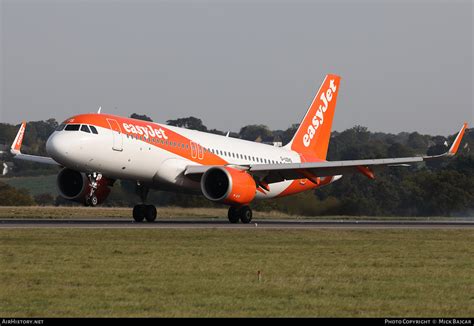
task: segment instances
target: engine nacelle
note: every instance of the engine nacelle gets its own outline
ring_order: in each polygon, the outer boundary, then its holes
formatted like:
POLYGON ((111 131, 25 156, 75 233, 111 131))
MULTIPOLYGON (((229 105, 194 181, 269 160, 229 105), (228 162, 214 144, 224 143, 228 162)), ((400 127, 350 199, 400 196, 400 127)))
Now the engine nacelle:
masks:
POLYGON ((244 205, 249 203, 256 197, 256 184, 253 178, 246 171, 242 171, 234 168, 226 167, 213 167, 205 172, 201 179, 201 188, 202 192, 206 198, 212 201, 235 205, 244 205))
MULTIPOLYGON (((87 205, 87 198, 90 194, 91 188, 89 180, 86 174, 71 169, 65 168, 57 175, 57 185, 60 196, 66 199, 78 202, 87 205)), ((110 188, 112 181, 102 176, 97 182, 97 188, 94 194, 97 198, 97 204, 102 204, 108 196, 110 192, 110 188)))

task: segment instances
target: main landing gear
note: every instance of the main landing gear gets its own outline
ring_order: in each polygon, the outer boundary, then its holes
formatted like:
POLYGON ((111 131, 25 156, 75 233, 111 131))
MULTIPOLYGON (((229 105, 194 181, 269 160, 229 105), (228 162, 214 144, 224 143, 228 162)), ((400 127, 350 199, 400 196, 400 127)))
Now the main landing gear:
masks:
POLYGON ((133 211, 133 217, 136 222, 141 222, 145 219, 148 222, 154 222, 156 219, 157 215, 157 211, 154 205, 148 205, 140 204, 142 205, 138 205, 134 206, 133 211))
MULTIPOLYGON (((137 222, 142 222, 144 219, 148 222, 155 222, 157 215, 157 211, 155 205, 149 205, 141 204, 139 205, 135 205, 133 209, 133 219, 137 222)), ((143 204, 145 202, 149 191, 149 188, 139 183, 138 182, 136 188, 136 192, 140 197, 143 204)))
POLYGON ((249 206, 230 206, 228 212, 228 218, 231 223, 238 223, 240 219, 241 223, 247 224, 251 222, 252 218, 252 211, 249 206))

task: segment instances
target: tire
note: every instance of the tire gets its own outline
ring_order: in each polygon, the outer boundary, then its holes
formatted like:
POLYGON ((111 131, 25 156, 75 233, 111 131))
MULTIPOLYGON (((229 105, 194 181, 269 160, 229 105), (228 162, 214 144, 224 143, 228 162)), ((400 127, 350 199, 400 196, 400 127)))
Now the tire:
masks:
POLYGON ((147 222, 151 222, 150 223, 155 221, 157 216, 157 211, 155 207, 156 206, 150 205, 146 205, 145 208, 145 218, 147 222))
POLYGON ((98 205, 98 199, 94 194, 89 200, 90 206, 94 207, 98 205))
POLYGON ((135 205, 133 209, 133 217, 136 222, 141 222, 144 220, 145 216, 145 205, 135 205))
POLYGON ((241 207, 238 214, 242 223, 247 224, 251 222, 252 220, 252 211, 249 206, 244 206, 242 207, 241 207))
POLYGON ((234 224, 239 222, 239 216, 238 211, 239 211, 237 207, 231 206, 228 211, 228 216, 229 222, 234 224))

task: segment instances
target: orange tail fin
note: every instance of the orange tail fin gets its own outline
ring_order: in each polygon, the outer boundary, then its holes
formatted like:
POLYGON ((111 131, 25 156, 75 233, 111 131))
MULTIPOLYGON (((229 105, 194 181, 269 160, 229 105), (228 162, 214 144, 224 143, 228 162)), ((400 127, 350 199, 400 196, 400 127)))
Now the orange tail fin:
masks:
POLYGON ((336 105, 337 97, 339 91, 340 77, 336 75, 327 75, 301 123, 292 140, 285 147, 294 151, 324 160, 326 159, 333 119, 336 105))

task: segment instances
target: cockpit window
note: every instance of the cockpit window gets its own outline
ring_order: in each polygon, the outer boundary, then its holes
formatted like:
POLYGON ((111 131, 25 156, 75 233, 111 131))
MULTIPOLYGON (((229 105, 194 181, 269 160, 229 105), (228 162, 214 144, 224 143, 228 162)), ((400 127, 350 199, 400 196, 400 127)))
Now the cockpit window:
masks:
POLYGON ((86 125, 82 125, 81 127, 81 131, 83 132, 90 133, 89 127, 86 125))
POLYGON ((98 132, 96 128, 93 126, 91 125, 89 126, 91 131, 93 132, 91 133, 98 134, 98 132))
POLYGON ((80 129, 80 125, 78 124, 70 124, 66 126, 64 130, 69 131, 78 131, 80 129))
POLYGON ((66 125, 64 124, 60 124, 56 129, 56 131, 62 131, 66 125))

